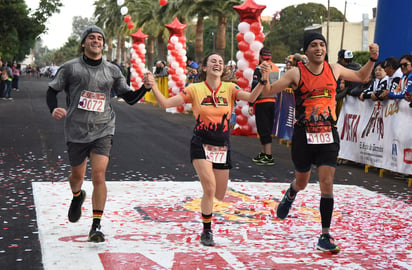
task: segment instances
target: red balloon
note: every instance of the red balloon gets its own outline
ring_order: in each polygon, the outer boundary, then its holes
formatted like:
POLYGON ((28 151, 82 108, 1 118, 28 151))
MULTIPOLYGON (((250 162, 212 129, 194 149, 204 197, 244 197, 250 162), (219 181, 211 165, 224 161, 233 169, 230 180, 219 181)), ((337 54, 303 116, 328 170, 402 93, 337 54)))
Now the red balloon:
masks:
POLYGON ((178 82, 180 80, 180 76, 177 74, 173 74, 171 77, 173 81, 178 82))
POLYGON ((136 89, 138 88, 138 83, 135 81, 133 81, 132 84, 133 88, 136 89))
POLYGON ((237 84, 240 88, 244 88, 248 87, 249 83, 249 82, 246 78, 242 77, 240 77, 239 79, 238 77, 237 84))
POLYGON ((244 41, 244 33, 238 33, 236 36, 236 40, 239 42, 244 41))
POLYGON ((236 70, 235 74, 237 78, 239 78, 243 77, 243 70, 237 69, 239 70, 236 70))
POLYGON ((244 57, 248 62, 252 62, 255 58, 255 54, 252 50, 248 50, 244 52, 244 57))
POLYGON ((177 111, 181 113, 185 112, 184 111, 184 106, 183 105, 179 105, 178 107, 177 105, 177 111))
MULTIPOLYGON (((250 125, 246 124, 245 125, 241 125, 240 129, 241 129, 242 134, 246 135, 250 135, 252 133, 252 129, 250 125)), ((247 123, 247 118, 246 121, 247 123)))
POLYGON ((245 123, 246 125, 248 121, 247 117, 242 114, 238 115, 236 118, 236 122, 241 126, 245 125, 245 123))
POLYGON ((265 39, 265 35, 261 32, 259 32, 259 33, 255 35, 255 40, 256 40, 263 43, 264 39, 265 39))
POLYGON ((249 48, 249 44, 247 42, 243 41, 242 41, 238 43, 238 47, 240 51, 244 52, 248 50, 249 48))
POLYGON ((169 43, 167 46, 167 49, 171 51, 175 49, 175 48, 174 44, 169 43))
POLYGON ((255 22, 251 24, 250 27, 250 31, 254 33, 256 35, 258 35, 261 31, 261 26, 260 22, 255 22))
POLYGON ((126 15, 124 18, 124 21, 125 23, 129 23, 131 20, 131 16, 130 15, 126 15))
POLYGON ((240 106, 236 106, 235 109, 235 111, 234 111, 236 115, 238 115, 242 114, 241 109, 241 107, 240 106))
POLYGON ((159 0, 159 5, 162 6, 166 5, 168 2, 167 0, 159 0))
POLYGON ((133 29, 134 27, 134 23, 133 22, 129 22, 127 25, 128 30, 129 29, 133 29))

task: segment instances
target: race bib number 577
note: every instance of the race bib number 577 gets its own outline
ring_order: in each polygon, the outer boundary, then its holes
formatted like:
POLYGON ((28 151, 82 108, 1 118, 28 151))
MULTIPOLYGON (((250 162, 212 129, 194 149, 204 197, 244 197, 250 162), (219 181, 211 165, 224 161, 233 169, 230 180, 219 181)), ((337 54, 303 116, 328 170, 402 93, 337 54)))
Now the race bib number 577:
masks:
POLYGON ((89 111, 99 112, 103 112, 104 111, 105 103, 105 94, 92 92, 85 90, 83 90, 78 104, 78 108, 81 109, 89 111))
POLYGON ((226 163, 227 155, 227 147, 225 146, 215 146, 211 145, 203 144, 203 147, 205 152, 206 160, 210 161, 213 163, 217 163, 222 164, 226 163))

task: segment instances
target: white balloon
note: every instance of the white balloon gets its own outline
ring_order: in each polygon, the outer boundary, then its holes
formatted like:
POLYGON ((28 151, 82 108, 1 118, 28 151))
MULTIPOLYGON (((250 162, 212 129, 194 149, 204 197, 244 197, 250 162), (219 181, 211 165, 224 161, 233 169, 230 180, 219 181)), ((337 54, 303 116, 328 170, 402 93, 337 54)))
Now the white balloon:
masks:
POLYGON ((248 122, 248 123, 252 128, 256 127, 255 115, 249 115, 248 122))
POLYGON ((255 34, 253 32, 249 31, 245 33, 244 36, 244 40, 250 44, 255 41, 255 34))
POLYGON ((179 66, 178 62, 175 61, 171 63, 171 67, 174 69, 177 69, 179 66))
POLYGON ((251 43, 250 48, 252 51, 256 52, 260 52, 261 48, 263 48, 263 44, 262 43, 258 41, 255 41, 251 43))
POLYGON ((140 43, 138 46, 139 49, 141 50, 145 50, 145 44, 144 43, 140 43))
POLYGON ((239 22, 238 28, 239 32, 244 33, 248 32, 249 30, 250 32, 250 24, 245 22, 241 22, 240 24, 239 22))
POLYGON ((167 58, 167 62, 169 63, 173 63, 174 61, 174 57, 170 55, 168 55, 167 58))
POLYGON ((248 116, 249 114, 249 105, 244 105, 246 106, 242 106, 241 111, 244 116, 248 116))
POLYGON ((183 45, 181 43, 177 43, 175 46, 176 49, 178 50, 183 49, 183 45))
POLYGON ((125 1, 123 0, 117 0, 117 5, 120 6, 124 5, 125 1))
POLYGON ((180 67, 176 69, 176 74, 180 74, 178 75, 184 74, 184 72, 183 68, 180 67))
POLYGON ((244 59, 239 59, 238 64, 237 62, 238 66, 238 69, 242 70, 246 70, 244 69, 248 68, 248 62, 244 59))
POLYGON ((186 63, 187 61, 187 57, 185 54, 182 58, 183 62, 186 63))
POLYGON ((239 60, 244 59, 244 53, 242 51, 238 51, 236 54, 236 58, 239 60))
POLYGON ((124 6, 120 9, 120 11, 122 15, 126 15, 128 12, 128 8, 124 6))
POLYGON ((178 42, 178 37, 174 36, 173 35, 170 39, 171 43, 176 45, 178 42))
POLYGON ((254 78, 253 77, 254 70, 253 70, 250 68, 246 68, 245 70, 244 68, 243 75, 244 77, 249 80, 254 78))
POLYGON ((168 87, 171 88, 176 87, 176 83, 172 80, 171 75, 167 76, 169 77, 168 83, 168 87))
POLYGON ((186 75, 184 74, 180 74, 180 81, 184 81, 182 82, 186 81, 186 75))
POLYGON ((248 105, 248 102, 247 101, 239 100, 240 101, 236 101, 236 104, 240 107, 242 107, 248 105))
POLYGON ((179 55, 183 56, 186 55, 186 50, 184 49, 180 49, 178 50, 179 54, 179 55))
POLYGON ((175 87, 172 88, 172 92, 175 94, 178 94, 179 92, 179 88, 175 86, 175 87))

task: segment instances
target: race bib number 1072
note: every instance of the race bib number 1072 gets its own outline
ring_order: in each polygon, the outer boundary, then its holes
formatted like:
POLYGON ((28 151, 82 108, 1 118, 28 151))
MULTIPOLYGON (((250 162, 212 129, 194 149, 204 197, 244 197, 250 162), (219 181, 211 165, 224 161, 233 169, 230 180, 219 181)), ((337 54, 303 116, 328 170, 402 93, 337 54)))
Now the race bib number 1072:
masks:
POLYGON ((101 93, 92 92, 85 90, 83 90, 78 104, 78 108, 81 109, 89 111, 99 112, 103 112, 104 111, 105 103, 105 94, 101 93))

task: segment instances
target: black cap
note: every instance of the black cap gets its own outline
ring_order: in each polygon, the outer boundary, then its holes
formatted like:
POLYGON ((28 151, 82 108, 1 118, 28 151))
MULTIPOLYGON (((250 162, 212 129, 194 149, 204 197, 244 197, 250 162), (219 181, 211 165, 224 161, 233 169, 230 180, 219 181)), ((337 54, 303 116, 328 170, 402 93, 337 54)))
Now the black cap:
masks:
POLYGON ((307 49, 309 45, 313 40, 318 40, 316 39, 322 40, 326 45, 326 40, 324 36, 322 34, 315 32, 309 32, 311 33, 307 33, 304 38, 304 44, 303 51, 305 52, 307 49))
POLYGON ((104 41, 105 39, 105 35, 102 29, 99 27, 95 25, 93 25, 86 27, 86 28, 81 35, 81 43, 82 45, 84 41, 89 34, 94 33, 100 33, 103 37, 104 41))

